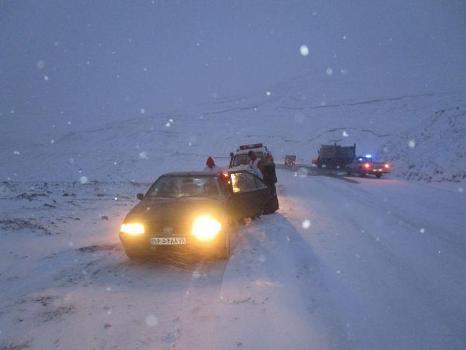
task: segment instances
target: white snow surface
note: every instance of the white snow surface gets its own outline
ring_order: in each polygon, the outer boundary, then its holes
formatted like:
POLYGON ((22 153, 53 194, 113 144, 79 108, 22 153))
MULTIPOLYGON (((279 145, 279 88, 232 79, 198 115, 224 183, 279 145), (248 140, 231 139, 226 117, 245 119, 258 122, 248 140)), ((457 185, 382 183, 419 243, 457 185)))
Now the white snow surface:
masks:
POLYGON ((463 349, 466 343, 464 325, 466 312, 465 277, 466 266, 464 213, 466 209, 465 193, 393 179, 361 179, 318 176, 299 176, 295 173, 279 170, 279 192, 281 208, 278 213, 248 222, 238 228, 232 257, 227 261, 174 256, 136 263, 127 260, 115 234, 122 217, 135 202, 133 194, 148 185, 132 183, 43 184, 3 183, 1 189, 0 283, 2 287, 0 306, 1 347, 5 348, 110 349, 299 349, 307 348, 326 349, 463 349), (310 226, 303 229, 302 220, 310 220, 310 226))

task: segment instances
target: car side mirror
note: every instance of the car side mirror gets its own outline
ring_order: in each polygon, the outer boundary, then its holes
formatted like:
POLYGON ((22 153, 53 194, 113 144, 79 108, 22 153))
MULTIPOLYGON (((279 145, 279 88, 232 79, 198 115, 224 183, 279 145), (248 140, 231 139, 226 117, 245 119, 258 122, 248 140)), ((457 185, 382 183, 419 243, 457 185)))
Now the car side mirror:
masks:
POLYGON ((137 197, 138 200, 142 200, 144 198, 144 194, 142 193, 138 193, 136 197, 137 197))

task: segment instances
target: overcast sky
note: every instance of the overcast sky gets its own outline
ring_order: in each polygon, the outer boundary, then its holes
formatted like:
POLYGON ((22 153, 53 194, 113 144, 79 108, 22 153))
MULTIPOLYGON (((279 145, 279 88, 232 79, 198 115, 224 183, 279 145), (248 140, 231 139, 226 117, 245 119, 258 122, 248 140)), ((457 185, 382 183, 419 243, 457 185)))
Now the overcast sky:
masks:
POLYGON ((403 0, 307 1, 96 1, 10 1, 0 0, 0 112, 4 117, 12 112, 46 119, 63 114, 79 116, 84 122, 93 122, 100 117, 117 119, 144 113, 189 107, 191 105, 233 95, 246 95, 272 89, 276 83, 305 77, 318 95, 331 78, 335 83, 330 91, 334 99, 367 95, 395 95, 399 93, 423 93, 454 89, 464 84, 466 53, 466 6, 464 1, 403 0), (300 51, 300 45, 306 45, 309 53, 305 51, 300 51))

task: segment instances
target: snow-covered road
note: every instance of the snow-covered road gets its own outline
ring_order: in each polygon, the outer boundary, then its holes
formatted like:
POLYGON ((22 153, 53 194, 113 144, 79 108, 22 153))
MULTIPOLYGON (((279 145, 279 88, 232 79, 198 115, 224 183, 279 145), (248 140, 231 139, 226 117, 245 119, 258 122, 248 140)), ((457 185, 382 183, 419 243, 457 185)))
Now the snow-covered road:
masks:
POLYGON ((233 256, 226 262, 174 257, 139 263, 129 262, 119 246, 116 232, 121 219, 133 202, 134 194, 140 189, 133 185, 42 186, 33 190, 12 184, 3 184, 1 193, 0 248, 0 349, 45 348, 74 349, 350 349, 464 349, 466 345, 466 200, 464 192, 390 179, 346 178, 305 176, 279 171, 281 212, 248 223, 239 229, 233 256))

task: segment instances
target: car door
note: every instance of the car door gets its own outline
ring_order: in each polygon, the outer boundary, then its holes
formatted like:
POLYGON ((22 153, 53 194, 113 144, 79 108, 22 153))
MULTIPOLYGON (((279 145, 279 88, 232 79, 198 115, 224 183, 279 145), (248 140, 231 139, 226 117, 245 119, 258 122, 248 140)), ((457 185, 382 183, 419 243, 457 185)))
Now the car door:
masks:
POLYGON ((263 180, 258 177, 254 175, 254 177, 256 185, 255 197, 253 202, 255 207, 254 209, 258 214, 262 214, 262 212, 267 201, 271 200, 271 192, 267 185, 263 182, 263 180))
POLYGON ((238 214, 241 218, 257 216, 258 212, 258 207, 260 204, 260 196, 264 189, 257 185, 256 176, 246 171, 230 172, 230 179, 232 187, 232 207, 238 214))

